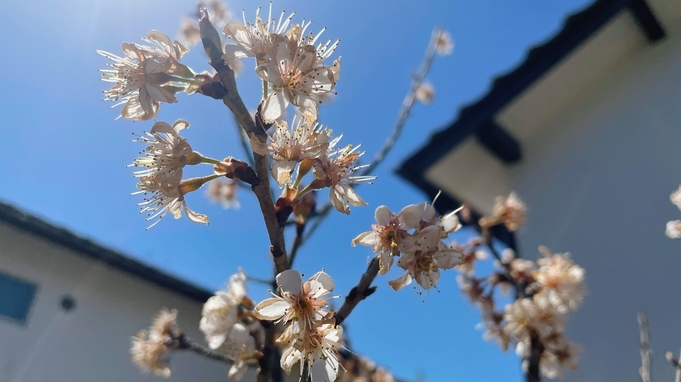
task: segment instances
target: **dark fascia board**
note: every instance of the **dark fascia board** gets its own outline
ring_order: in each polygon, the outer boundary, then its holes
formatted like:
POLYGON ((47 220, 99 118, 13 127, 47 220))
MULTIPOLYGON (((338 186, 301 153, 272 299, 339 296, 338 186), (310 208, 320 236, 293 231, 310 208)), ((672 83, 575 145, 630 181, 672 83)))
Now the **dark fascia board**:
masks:
MULTIPOLYGON (((490 125, 497 113, 575 49, 622 10, 628 8, 648 38, 652 43, 666 36, 664 30, 644 0, 597 0, 585 9, 568 17, 565 21, 562 29, 548 41, 529 50, 525 60, 513 70, 494 79, 488 93, 480 99, 462 108, 457 120, 432 135, 428 143, 403 162, 398 169, 397 173, 432 197, 436 187, 424 177, 424 172, 448 153, 454 147, 481 128, 490 125)), ((505 155, 513 158, 514 150, 508 154, 493 153, 508 163, 514 162, 503 159, 505 155)), ((483 145, 490 149, 495 150, 483 141, 483 145)))
POLYGON ((77 254, 97 262, 103 263, 111 267, 140 278, 146 281, 189 298, 203 303, 213 294, 209 291, 170 275, 121 253, 105 247, 90 240, 76 235, 67 229, 53 225, 37 217, 16 208, 8 204, 0 202, 0 221, 19 229, 71 250, 77 254))

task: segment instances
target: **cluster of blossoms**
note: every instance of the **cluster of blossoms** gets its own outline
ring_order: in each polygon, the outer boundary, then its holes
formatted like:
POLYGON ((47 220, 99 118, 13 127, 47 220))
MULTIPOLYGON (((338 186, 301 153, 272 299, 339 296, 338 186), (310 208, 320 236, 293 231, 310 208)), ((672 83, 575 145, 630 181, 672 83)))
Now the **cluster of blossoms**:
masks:
MULTIPOLYGON (((667 222, 666 229, 665 233, 667 237, 674 239, 681 238, 681 220, 675 220, 667 222)), ((671 194, 670 197, 671 202, 675 205, 681 210, 681 186, 671 194)))
POLYGON ((253 57, 257 60, 255 70, 266 86, 261 113, 266 123, 272 123, 283 115, 285 110, 289 104, 293 104, 310 124, 316 122, 318 114, 318 104, 323 97, 334 90, 341 68, 340 57, 328 66, 323 62, 329 58, 338 45, 338 41, 319 42, 323 30, 316 35, 306 32, 311 23, 291 24, 293 15, 287 17, 283 11, 277 22, 273 17, 270 3, 268 19, 263 21, 258 8, 254 24, 247 23, 244 15, 243 23, 228 22, 222 32, 236 44, 227 44, 224 48, 224 61, 230 63, 240 58, 253 57))
POLYGON ((342 374, 339 379, 339 382, 394 382, 395 380, 390 372, 384 368, 376 365, 376 363, 368 358, 357 356, 349 352, 341 352, 341 364, 346 372, 342 374))
POLYGON ((178 336, 179 332, 176 323, 177 311, 168 311, 164 310, 159 313, 148 331, 140 331, 138 336, 132 338, 132 346, 130 350, 133 362, 146 372, 150 372, 157 376, 168 378, 172 374, 168 361, 165 357, 178 336))
POLYGON ((291 269, 278 274, 276 278, 279 295, 272 293, 273 297, 264 300, 255 306, 254 313, 258 319, 279 322, 286 328, 276 341, 284 346, 280 363, 283 370, 289 373, 295 364, 299 364, 301 378, 305 369, 313 381, 333 382, 339 375, 341 366, 338 352, 341 348, 342 327, 336 326, 333 311, 329 309, 327 298, 334 288, 334 281, 322 270, 303 282, 299 272, 291 269))
MULTIPOLYGON (((451 244, 463 253, 464 263, 458 267, 460 274, 457 278, 461 290, 482 312, 482 325, 485 329, 484 338, 494 340, 505 351, 511 346, 515 346, 516 354, 523 359, 523 367, 526 372, 534 352, 539 351, 539 371, 549 379, 561 378, 565 369, 576 369, 580 347, 570 342, 564 334, 568 313, 578 309, 585 295, 584 269, 573 262, 568 253, 554 254, 543 247, 539 247, 543 257, 535 262, 517 258, 512 250, 506 250, 496 264, 502 268, 487 277, 475 277, 474 262, 486 258, 479 248, 485 241, 480 238, 475 238, 465 245, 451 244), (516 300, 497 310, 496 291, 497 286, 503 295, 511 288, 515 289, 516 300)), ((492 222, 516 229, 525 217, 524 204, 513 194, 507 199, 500 198, 491 217, 480 219, 486 222, 492 222)))
POLYGON ((379 262, 379 274, 385 274, 390 270, 395 257, 399 257, 397 266, 407 272, 396 279, 388 282, 394 290, 398 290, 410 284, 414 279, 423 291, 435 287, 440 278, 440 269, 446 270, 462 263, 462 254, 454 248, 446 244, 443 240, 447 238, 449 234, 459 229, 461 225, 455 211, 443 216, 438 217, 433 206, 425 202, 406 206, 398 213, 392 213, 387 206, 379 206, 374 213, 377 224, 372 225, 372 230, 358 235, 352 242, 353 246, 359 244, 372 247, 379 262))

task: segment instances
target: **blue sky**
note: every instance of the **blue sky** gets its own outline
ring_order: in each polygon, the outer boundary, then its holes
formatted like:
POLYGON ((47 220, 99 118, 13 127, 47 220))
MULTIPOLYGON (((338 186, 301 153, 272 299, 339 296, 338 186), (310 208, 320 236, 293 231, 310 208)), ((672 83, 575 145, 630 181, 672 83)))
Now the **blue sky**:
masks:
MULTIPOLYGON (((181 16, 193 10, 194 0, 62 0, 58 2, 5 1, 0 6, 0 31, 3 35, 0 77, 4 86, 0 176, 5 185, 0 192, 1 199, 209 289, 217 289, 240 265, 253 276, 268 277, 271 271, 267 256, 267 238, 254 196, 241 193, 242 209, 225 211, 207 201, 199 191, 187 197, 192 209, 209 215, 212 223, 208 227, 181 220, 166 219, 149 231, 135 204, 140 200, 130 195, 136 183, 125 165, 132 162, 142 145, 130 142, 131 133, 151 129, 152 122, 113 121, 119 111, 100 99, 107 84, 100 81, 97 69, 104 68, 105 59, 95 53, 96 48, 119 54, 121 41, 135 42, 153 28, 174 36, 181 16)), ((314 19, 313 31, 327 25, 326 37, 342 39, 334 57, 344 57, 337 99, 320 109, 320 121, 345 136, 342 142, 362 145, 368 159, 375 153, 394 124, 397 111, 410 84, 410 74, 420 62, 434 26, 442 26, 452 33, 457 43, 454 55, 437 58, 428 79, 436 86, 436 100, 429 106, 417 105, 399 143, 378 171, 376 184, 358 189, 360 194, 370 206, 353 209, 351 216, 333 215, 303 249, 295 267, 307 275, 324 268, 337 282, 337 293, 344 294, 356 283, 371 253, 369 248, 350 247, 350 240, 371 226, 375 207, 384 204, 397 211, 405 205, 423 201, 424 195, 393 174, 400 162, 425 142, 430 133, 454 119, 460 106, 484 94, 492 78, 521 62, 528 47, 551 36, 561 25, 566 14, 590 3, 586 0, 459 1, 288 1, 276 1, 274 9, 297 10, 297 18, 314 19)), ((439 293, 433 291, 425 301, 410 288, 394 293, 382 277, 377 278, 378 291, 356 309, 347 322, 354 350, 389 368, 394 374, 411 380, 422 374, 429 381, 520 381, 519 362, 513 354, 504 354, 493 344, 484 342, 475 326, 479 321, 479 312, 470 308, 456 286, 454 270, 443 274, 439 293)), ((243 157, 230 114, 221 103, 201 96, 179 95, 180 103, 162 106, 157 120, 171 123, 178 118, 186 118, 193 126, 184 134, 195 150, 212 157, 243 157)), ((261 89, 248 61, 238 83, 246 105, 255 108, 261 89)), ((209 68, 201 48, 194 48, 184 62, 199 72, 209 68)), ((242 7, 247 9, 247 18, 252 20, 258 2, 240 0, 229 2, 234 16, 240 19, 242 7)), ((251 295, 256 300, 265 296, 266 290, 254 284, 251 295)), ((209 167, 189 170, 188 175, 206 174, 209 167)))

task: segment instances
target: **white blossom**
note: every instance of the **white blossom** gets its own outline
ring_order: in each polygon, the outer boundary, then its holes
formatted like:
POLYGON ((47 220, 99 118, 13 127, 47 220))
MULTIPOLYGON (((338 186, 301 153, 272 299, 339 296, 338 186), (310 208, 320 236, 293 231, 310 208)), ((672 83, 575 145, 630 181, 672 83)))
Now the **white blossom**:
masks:
POLYGON ((334 139, 329 143, 329 152, 317 160, 313 170, 315 178, 311 185, 315 188, 330 187, 329 195, 331 203, 338 211, 346 214, 350 213, 349 205, 356 206, 368 205, 352 188, 352 184, 365 183, 369 183, 377 177, 373 176, 354 176, 353 173, 367 166, 353 166, 354 162, 365 153, 363 152, 357 152, 360 146, 352 147, 351 145, 341 148, 334 148, 342 136, 334 139))
POLYGON ((269 60, 270 47, 272 43, 271 35, 276 34, 283 35, 289 26, 294 14, 284 19, 285 15, 285 11, 282 12, 277 23, 272 16, 272 3, 270 3, 268 19, 263 21, 260 15, 261 6, 256 11, 255 23, 246 23, 245 12, 243 15, 243 23, 234 22, 230 22, 225 25, 222 32, 237 44, 227 44, 225 47, 225 56, 227 62, 237 58, 255 57, 258 65, 269 60))
POLYGON ((508 197, 498 197, 496 198, 491 220, 493 224, 499 221, 503 223, 509 231, 514 232, 526 221, 527 211, 525 204, 519 198, 516 193, 512 192, 508 197))
POLYGON ((194 152, 186 139, 180 136, 180 131, 189 127, 189 123, 182 119, 175 121, 172 127, 168 124, 164 122, 156 122, 153 126, 150 132, 137 137, 136 142, 143 143, 148 145, 142 152, 143 156, 134 160, 130 166, 141 167, 145 167, 145 169, 132 173, 137 178, 150 177, 157 179, 166 179, 171 177, 176 173, 181 172, 184 166, 188 163, 188 158, 194 152))
POLYGON ((451 34, 447 31, 439 29, 434 32, 435 36, 435 50, 438 55, 444 56, 452 54, 454 47, 454 43, 452 39, 451 34))
POLYGON ((342 327, 331 324, 323 324, 305 332, 299 337, 294 338, 288 346, 283 351, 280 363, 283 370, 289 375, 293 365, 299 362, 301 373, 301 379, 306 361, 307 365, 308 374, 313 382, 333 382, 339 376, 341 366, 338 359, 338 349, 341 347, 339 343, 342 336, 342 327))
POLYGON ((576 310, 582 302, 585 292, 584 282, 585 272, 583 268, 573 262, 568 253, 551 255, 547 248, 543 247, 539 249, 544 253, 544 257, 537 260, 539 267, 535 275, 535 279, 542 288, 546 289, 546 293, 550 293, 554 295, 553 297, 563 305, 563 309, 576 310))
POLYGON ((297 163, 307 159, 316 159, 325 154, 329 146, 328 140, 330 132, 319 124, 310 124, 305 118, 294 116, 290 127, 285 121, 275 123, 274 131, 268 138, 266 143, 261 142, 255 135, 251 135, 250 145, 255 153, 273 158, 271 174, 278 183, 280 187, 291 182, 291 175, 297 163))
POLYGON ((665 233, 667 237, 674 239, 681 238, 681 220, 673 220, 666 223, 666 229, 665 233))
POLYGON ((375 219, 378 224, 372 224, 372 231, 364 232, 351 241, 353 246, 360 244, 372 247, 379 260, 379 274, 384 274, 388 272, 393 262, 393 254, 398 254, 407 250, 414 244, 414 239, 408 231, 414 228, 419 220, 409 218, 409 214, 414 212, 412 207, 408 206, 403 209, 397 214, 391 213, 388 207, 384 206, 379 206, 375 212, 375 219))
POLYGON ((131 195, 141 194, 145 195, 143 202, 139 203, 140 213, 147 215, 146 221, 155 220, 147 229, 151 228, 155 225, 169 212, 177 219, 181 217, 183 212, 191 222, 209 224, 208 216, 195 212, 188 208, 184 196, 180 191, 180 187, 182 172, 178 171, 166 176, 161 174, 140 177, 137 186, 139 190, 131 195))
POLYGON ((189 50, 177 41, 171 41, 169 37, 158 31, 152 30, 144 40, 150 45, 142 45, 130 43, 122 43, 122 49, 125 55, 123 58, 101 50, 96 51, 113 62, 107 64, 111 69, 101 70, 102 80, 115 83, 112 88, 104 92, 105 99, 117 102, 115 106, 125 104, 120 114, 123 118, 133 120, 147 120, 155 117, 162 102, 172 103, 177 102, 175 94, 181 91, 196 91, 195 87, 187 86, 194 78, 194 72, 189 68, 178 61, 189 50))
POLYGON ((236 209, 240 209, 240 203, 237 197, 237 191, 240 185, 236 182, 228 179, 217 179, 210 182, 207 189, 206 194, 211 200, 221 205, 225 209, 231 208, 236 209))
POLYGON ((173 335, 172 331, 176 330, 176 323, 177 311, 172 311, 162 310, 154 321, 148 332, 144 331, 140 331, 137 337, 132 337, 132 346, 130 350, 132 357, 132 361, 144 371, 153 373, 154 375, 166 378, 170 377, 171 373, 167 358, 163 358, 169 350, 167 345, 173 339, 173 335))
POLYGON ((671 202, 675 205, 680 209, 681 209, 681 186, 671 194, 670 197, 671 202))
POLYGON ((240 323, 236 323, 231 330, 227 339, 230 347, 230 354, 234 361, 228 372, 228 377, 234 380, 238 380, 242 379, 248 369, 248 360, 252 358, 255 351, 255 341, 246 326, 240 323))
POLYGON ((282 340, 295 335, 304 331, 310 331, 317 323, 326 318, 330 317, 331 313, 328 309, 327 295, 334 290, 334 281, 323 271, 318 272, 304 283, 299 272, 295 270, 287 270, 277 275, 276 280, 280 294, 264 300, 254 308, 255 316, 262 320, 281 321, 285 324, 290 324, 283 336, 282 340))
POLYGON ((435 93, 434 86, 428 82, 424 82, 417 87, 415 91, 415 96, 418 101, 425 104, 429 104, 433 101, 435 93))
POLYGON ((271 36, 272 42, 269 47, 271 59, 256 68, 256 73, 264 80, 270 83, 270 92, 262 104, 262 114, 264 121, 270 123, 279 118, 289 104, 293 104, 310 123, 317 121, 318 109, 318 95, 325 94, 333 91, 339 76, 341 65, 339 58, 330 66, 324 65, 319 59, 316 46, 310 45, 300 46, 298 41, 293 38, 276 34, 271 36))
POLYGON ((207 341, 211 349, 216 349, 223 345, 223 344, 230 334, 237 321, 238 306, 247 293, 246 276, 243 270, 239 269, 237 273, 231 276, 226 291, 217 291, 214 296, 210 297, 204 305, 202 311, 202 317, 200 321, 199 328, 205 335, 207 341))

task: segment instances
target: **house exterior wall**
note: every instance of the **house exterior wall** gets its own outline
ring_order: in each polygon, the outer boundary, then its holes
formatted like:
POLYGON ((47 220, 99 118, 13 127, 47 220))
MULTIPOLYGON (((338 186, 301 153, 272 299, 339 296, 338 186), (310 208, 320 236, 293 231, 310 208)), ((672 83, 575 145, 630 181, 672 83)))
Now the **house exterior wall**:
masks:
MULTIPOLYGON (((179 309, 178 324, 191 338, 204 342, 198 327, 203 302, 192 300, 138 278, 78 255, 64 248, 5 224, 0 224, 0 272, 37 284, 38 288, 26 324, 22 325, 0 318, 0 382, 92 382, 151 381, 160 379, 143 373, 129 360, 130 337, 149 326, 153 318, 161 308, 179 309), (74 309, 67 311, 60 306, 60 300, 67 295, 72 296, 76 304, 74 309)), ((169 381, 227 381, 228 366, 193 354, 181 352, 172 356, 173 374, 169 381)), ((251 369, 243 381, 256 380, 251 369)))
POLYGON ((674 381, 674 370, 664 358, 665 351, 677 352, 681 344, 681 305, 680 301, 681 241, 664 237, 665 224, 668 220, 681 219, 681 212, 669 202, 669 195, 681 182, 681 18, 678 5, 671 1, 651 1, 667 32, 667 38, 659 43, 633 49, 586 89, 569 100, 562 100, 561 109, 543 121, 543 126, 522 139, 523 162, 510 168, 508 177, 511 187, 519 193, 529 206, 529 218, 526 227, 518 235, 520 251, 525 257, 536 258, 538 245, 545 245, 557 252, 571 251, 575 261, 587 270, 588 294, 581 310, 570 316, 567 335, 585 348, 578 372, 567 373, 566 381, 639 381, 640 354, 638 349, 639 331, 636 318, 639 311, 648 313, 652 333, 653 375, 655 381, 674 381))

